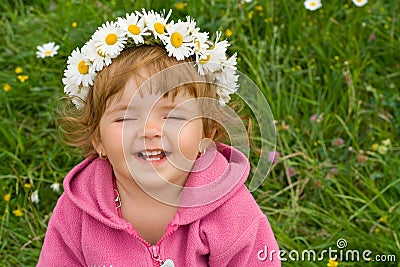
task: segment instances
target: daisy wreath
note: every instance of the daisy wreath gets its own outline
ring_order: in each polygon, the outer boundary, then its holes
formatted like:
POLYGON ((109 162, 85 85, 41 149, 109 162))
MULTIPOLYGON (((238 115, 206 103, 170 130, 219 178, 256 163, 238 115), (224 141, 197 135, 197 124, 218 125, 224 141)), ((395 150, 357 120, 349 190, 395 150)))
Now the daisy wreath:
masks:
POLYGON ((100 26, 90 39, 81 49, 77 48, 69 56, 63 78, 64 92, 69 95, 77 108, 81 108, 98 72, 112 63, 112 59, 118 56, 125 47, 139 46, 143 44, 159 44, 165 46, 169 57, 173 56, 179 61, 194 55, 196 67, 200 75, 210 75, 211 80, 215 85, 220 104, 224 105, 230 101, 230 95, 236 92, 238 88, 238 77, 236 73, 237 53, 227 59, 226 52, 229 43, 225 40, 220 40, 221 33, 217 31, 215 42, 209 40, 208 32, 201 32, 196 23, 190 16, 186 16, 186 21, 168 21, 172 11, 158 13, 152 10, 148 11, 144 9, 118 18, 112 22, 107 22, 100 26))

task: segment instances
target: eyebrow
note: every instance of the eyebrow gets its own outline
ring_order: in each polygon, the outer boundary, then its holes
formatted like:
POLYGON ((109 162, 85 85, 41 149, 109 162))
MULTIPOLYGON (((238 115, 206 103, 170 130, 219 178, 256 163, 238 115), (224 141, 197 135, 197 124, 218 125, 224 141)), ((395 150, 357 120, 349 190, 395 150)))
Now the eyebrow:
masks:
MULTIPOLYGON (((168 104, 162 104, 160 108, 160 110, 165 110, 169 111, 173 110, 182 111, 188 111, 186 112, 193 111, 187 107, 182 105, 168 104)), ((137 107, 129 105, 123 104, 124 105, 119 105, 108 111, 107 113, 110 114, 122 111, 135 110, 137 109, 137 107)))

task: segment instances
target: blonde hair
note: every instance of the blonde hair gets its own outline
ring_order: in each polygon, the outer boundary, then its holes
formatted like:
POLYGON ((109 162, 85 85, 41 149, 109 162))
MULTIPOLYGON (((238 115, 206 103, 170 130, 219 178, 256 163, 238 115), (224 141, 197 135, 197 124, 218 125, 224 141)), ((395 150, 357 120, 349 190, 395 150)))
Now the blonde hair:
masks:
MULTIPOLYGON (((64 141, 68 144, 75 147, 80 147, 86 156, 97 154, 92 144, 92 140, 100 138, 99 128, 99 124, 109 102, 116 97, 121 97, 125 85, 130 77, 134 76, 136 81, 140 83, 144 82, 144 77, 140 77, 138 70, 144 67, 150 72, 150 75, 157 74, 166 69, 184 62, 191 62, 191 60, 178 61, 173 57, 169 57, 167 51, 163 47, 155 45, 150 46, 146 45, 125 49, 120 55, 113 60, 112 64, 104 68, 97 76, 87 95, 86 102, 81 110, 71 106, 64 106, 62 117, 59 125, 62 132, 64 141)), ((174 84, 178 78, 184 81, 196 81, 175 87, 172 91, 161 92, 165 97, 170 96, 174 97, 182 90, 186 90, 186 93, 195 98, 217 98, 216 91, 214 85, 208 81, 206 77, 198 74, 196 69, 192 63, 183 65, 184 71, 179 71, 174 74, 174 84)), ((203 118, 203 127, 205 137, 212 138, 216 142, 222 142, 228 135, 221 125, 218 118, 208 118, 203 118)), ((149 90, 163 90, 168 87, 170 76, 163 75, 161 81, 164 86, 150 86, 149 90)), ((219 110, 218 104, 213 105, 207 104, 207 107, 202 107, 208 114, 223 115, 219 110)))

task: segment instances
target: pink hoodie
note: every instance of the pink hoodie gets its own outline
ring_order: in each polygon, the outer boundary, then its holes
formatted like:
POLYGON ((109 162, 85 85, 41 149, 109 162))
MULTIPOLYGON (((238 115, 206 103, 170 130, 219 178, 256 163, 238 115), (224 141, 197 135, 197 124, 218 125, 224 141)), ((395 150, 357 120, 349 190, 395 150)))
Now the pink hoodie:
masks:
POLYGON ((85 266, 89 267, 170 266, 171 259, 176 267, 189 266, 215 266, 219 267, 228 266, 281 266, 278 256, 279 248, 267 219, 244 184, 249 171, 249 163, 245 156, 234 148, 220 144, 217 151, 209 151, 197 160, 188 178, 181 202, 188 204, 179 208, 174 218, 168 225, 163 237, 155 245, 151 245, 141 238, 132 225, 118 216, 115 206, 112 182, 113 176, 112 168, 108 161, 93 157, 85 160, 74 168, 64 180, 64 193, 59 199, 49 223, 41 253, 37 266, 85 266), (207 190, 196 190, 202 188, 207 190), (163 266, 161 260, 165 261, 163 266))

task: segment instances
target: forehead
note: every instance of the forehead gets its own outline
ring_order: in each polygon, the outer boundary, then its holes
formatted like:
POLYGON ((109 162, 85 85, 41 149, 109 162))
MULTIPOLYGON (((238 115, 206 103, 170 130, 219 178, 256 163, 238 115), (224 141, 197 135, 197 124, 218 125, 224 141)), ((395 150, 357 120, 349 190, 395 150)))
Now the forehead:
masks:
POLYGON ((189 110, 196 110, 198 107, 198 102, 195 97, 190 94, 189 90, 186 90, 184 85, 166 92, 155 87, 162 85, 161 83, 140 82, 141 78, 137 79, 136 76, 131 76, 128 80, 119 97, 112 99, 107 106, 107 110, 110 111, 132 109, 150 110, 157 107, 169 108, 172 109, 177 107, 189 110))

